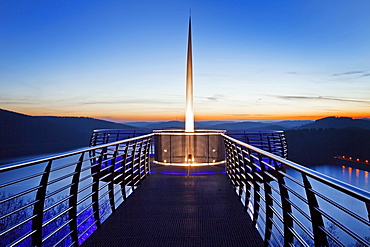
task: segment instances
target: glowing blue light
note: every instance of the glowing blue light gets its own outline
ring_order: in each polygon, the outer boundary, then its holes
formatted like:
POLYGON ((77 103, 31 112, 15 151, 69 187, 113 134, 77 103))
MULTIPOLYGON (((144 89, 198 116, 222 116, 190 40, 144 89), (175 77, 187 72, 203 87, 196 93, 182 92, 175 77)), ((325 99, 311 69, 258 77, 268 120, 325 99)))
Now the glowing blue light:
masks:
POLYGON ((161 172, 161 174, 166 175, 213 175, 218 173, 215 172, 190 172, 190 174, 189 174, 186 172, 161 172))
POLYGON ((166 175, 187 175, 187 173, 183 172, 161 172, 161 174, 166 175))
POLYGON ((195 173, 190 173, 190 175, 212 175, 217 173, 215 172, 199 172, 195 173))

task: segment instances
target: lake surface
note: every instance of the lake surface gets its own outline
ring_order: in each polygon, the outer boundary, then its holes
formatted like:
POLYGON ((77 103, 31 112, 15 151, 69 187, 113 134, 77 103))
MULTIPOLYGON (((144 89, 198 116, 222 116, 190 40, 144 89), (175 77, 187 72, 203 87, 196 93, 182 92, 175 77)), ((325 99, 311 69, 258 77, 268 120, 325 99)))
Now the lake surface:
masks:
MULTIPOLYGON (((340 162, 340 161, 336 164, 311 166, 309 168, 324 174, 342 181, 349 184, 367 191, 370 191, 369 178, 369 171, 364 170, 352 167, 350 162, 340 162)), ((361 203, 355 199, 347 196, 335 190, 333 190, 324 185, 316 184, 318 190, 329 198, 334 199, 343 206, 352 210, 360 215, 366 219, 368 217, 366 208, 364 203, 361 203)), ((336 215, 336 219, 347 225, 352 226, 352 230, 359 234, 363 236, 370 236, 370 229, 367 227, 359 224, 350 217, 338 211, 338 212, 333 215, 336 215)), ((349 237, 345 233, 338 230, 337 227, 336 234, 341 242, 348 246, 354 246, 355 241, 349 237)), ((330 211, 335 209, 331 209, 326 205, 321 205, 322 208, 330 211)))
POLYGON ((367 171, 350 166, 350 163, 346 162, 340 163, 333 165, 325 165, 311 166, 310 168, 317 171, 347 183, 370 192, 369 175, 369 171, 367 171))

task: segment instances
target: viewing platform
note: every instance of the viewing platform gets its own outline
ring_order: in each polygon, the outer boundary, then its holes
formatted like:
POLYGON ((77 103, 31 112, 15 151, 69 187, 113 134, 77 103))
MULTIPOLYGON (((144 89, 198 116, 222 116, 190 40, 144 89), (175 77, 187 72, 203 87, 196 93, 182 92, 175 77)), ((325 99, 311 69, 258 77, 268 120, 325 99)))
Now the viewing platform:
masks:
POLYGON ((263 246, 263 240, 244 209, 225 174, 224 166, 190 167, 190 171, 187 167, 152 165, 151 174, 140 186, 115 213, 104 222, 101 228, 97 230, 84 242, 82 246, 157 246, 263 246))
MULTIPOLYGON (((0 166, 1 184, 0 211, 0 246, 11 246, 201 246, 347 246, 354 244, 361 246, 370 246, 369 236, 370 218, 370 193, 366 191, 286 159, 285 137, 283 132, 246 132, 242 134, 217 132, 206 134, 218 135, 221 144, 206 146, 204 150, 211 150, 192 157, 212 159, 214 147, 224 147, 214 153, 222 152, 225 162, 220 166, 211 162, 201 167, 192 162, 187 165, 156 165, 153 160, 164 155, 155 153, 161 150, 168 155, 171 149, 175 158, 177 149, 155 146, 163 133, 157 132, 128 138, 126 131, 106 130, 95 132, 90 147, 42 158, 0 166)), ((194 138, 194 147, 199 146, 198 140, 194 138)))

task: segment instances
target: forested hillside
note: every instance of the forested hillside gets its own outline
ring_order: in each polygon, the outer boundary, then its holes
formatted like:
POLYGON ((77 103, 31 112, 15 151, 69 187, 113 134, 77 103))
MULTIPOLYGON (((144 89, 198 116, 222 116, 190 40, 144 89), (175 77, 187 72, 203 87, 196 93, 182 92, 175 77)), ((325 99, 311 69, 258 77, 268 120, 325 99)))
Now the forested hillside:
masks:
POLYGON ((87 147, 92 133, 93 129, 105 128, 112 129, 121 129, 134 128, 130 126, 91 118, 67 117, 35 117, 0 109, 0 161, 21 157, 61 152, 67 151, 82 147, 87 147))
POLYGON ((286 130, 285 132, 288 144, 288 159, 307 166, 319 164, 329 164, 333 162, 333 157, 339 155, 350 156, 362 159, 370 159, 370 130, 359 128, 345 128, 343 129, 312 129, 286 130))

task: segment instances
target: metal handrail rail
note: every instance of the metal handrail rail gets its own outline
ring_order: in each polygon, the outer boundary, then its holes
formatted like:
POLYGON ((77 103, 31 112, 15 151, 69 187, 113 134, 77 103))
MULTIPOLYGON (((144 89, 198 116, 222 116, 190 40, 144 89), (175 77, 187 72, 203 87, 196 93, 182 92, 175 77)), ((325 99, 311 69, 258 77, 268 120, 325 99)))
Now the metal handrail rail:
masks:
POLYGON ((66 152, 47 157, 4 165, 0 166, 0 175, 3 179, 0 183, 0 245, 14 246, 19 244, 29 246, 38 246, 60 244, 64 246, 78 246, 105 220, 150 173, 149 151, 154 134, 152 133, 146 135, 66 152), (23 169, 27 169, 24 177, 20 178, 23 169), (11 190, 13 194, 6 194, 11 190))
POLYGON ((331 242, 339 246, 344 246, 338 238, 333 229, 340 231, 349 239, 366 246, 370 245, 368 237, 369 232, 361 233, 355 230, 356 224, 365 228, 370 227, 370 196, 369 192, 315 171, 281 157, 248 144, 222 133, 225 142, 226 154, 226 172, 245 208, 263 237, 266 245, 291 246, 295 245, 312 246, 328 246, 331 242), (354 202, 350 206, 363 204, 362 210, 357 211, 349 207, 343 206, 337 199, 342 193, 354 202), (344 215, 351 223, 340 222, 331 214, 331 210, 344 215), (289 176, 289 170, 298 172, 302 178, 289 176), (325 196, 325 188, 319 186, 327 186, 331 193, 325 196), (308 225, 306 220, 312 223, 308 225))
POLYGON ((104 144, 100 144, 96 146, 85 148, 76 149, 68 152, 64 152, 53 155, 50 155, 45 157, 23 161, 16 162, 8 164, 0 165, 0 173, 3 172, 16 169, 34 165, 41 163, 47 162, 51 160, 54 160, 59 159, 78 154, 89 152, 98 149, 102 149, 106 147, 113 146, 124 143, 133 141, 144 138, 150 137, 154 135, 153 133, 142 136, 140 136, 131 138, 108 143, 104 144))
POLYGON ((257 152, 265 156, 275 160, 289 167, 306 174, 311 177, 316 179, 319 181, 351 195, 356 197, 358 199, 366 200, 370 201, 370 192, 367 191, 349 184, 342 181, 326 175, 286 159, 263 150, 242 142, 234 138, 230 137, 223 133, 222 136, 236 143, 249 149, 257 152))

